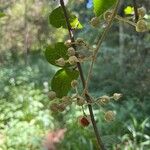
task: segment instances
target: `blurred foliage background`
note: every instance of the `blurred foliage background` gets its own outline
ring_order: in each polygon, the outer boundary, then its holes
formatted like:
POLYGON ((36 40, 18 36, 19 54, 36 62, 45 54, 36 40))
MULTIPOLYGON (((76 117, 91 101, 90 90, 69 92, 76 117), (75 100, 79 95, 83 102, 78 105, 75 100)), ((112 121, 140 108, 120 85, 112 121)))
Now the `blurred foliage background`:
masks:
MULTIPOLYGON (((95 138, 93 134, 93 130, 91 126, 84 129, 78 125, 77 118, 82 112, 77 106, 73 106, 61 114, 53 114, 49 109, 49 101, 46 94, 50 88, 48 84, 56 69, 47 62, 44 56, 44 51, 45 45, 58 41, 64 41, 67 37, 67 31, 63 29, 55 29, 48 24, 48 14, 58 5, 57 1, 41 0, 0 0, 0 12, 4 12, 5 16, 0 18, 0 150, 53 150, 57 149, 64 150, 96 150, 95 138)), ((136 33, 134 28, 126 24, 116 22, 113 26, 101 48, 97 62, 94 68, 93 76, 90 82, 90 91, 94 97, 105 95, 111 95, 117 91, 123 94, 121 101, 109 105, 99 110, 99 106, 94 108, 94 112, 98 121, 98 126, 102 133, 104 142, 109 150, 148 150, 150 147, 150 107, 149 103, 150 91, 150 65, 150 51, 150 36, 149 32, 143 33, 136 33), (115 121, 108 123, 103 119, 103 109, 110 109, 116 111, 117 115, 115 121)), ((89 21, 94 15, 92 11, 92 4, 90 0, 74 0, 68 2, 67 6, 80 17, 79 18, 85 29, 77 31, 75 36, 84 38, 88 42, 94 45, 99 34, 102 33, 103 28, 101 26, 97 29, 91 28, 89 21)), ((137 0, 138 6, 143 6, 147 9, 146 20, 150 24, 150 5, 149 0, 141 1, 137 0)), ((132 1, 128 0, 122 2, 121 6, 120 15, 123 11, 126 6, 132 5, 132 1)), ((86 73, 89 64, 85 64, 83 67, 86 73)))

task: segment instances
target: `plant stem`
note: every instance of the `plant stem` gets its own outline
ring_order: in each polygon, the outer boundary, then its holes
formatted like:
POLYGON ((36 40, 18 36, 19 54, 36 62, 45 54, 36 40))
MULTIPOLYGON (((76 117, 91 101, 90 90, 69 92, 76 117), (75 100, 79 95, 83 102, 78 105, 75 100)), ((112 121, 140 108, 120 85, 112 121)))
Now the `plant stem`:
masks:
MULTIPOLYGON (((101 150, 106 150, 100 136, 96 123, 94 116, 93 109, 91 105, 88 105, 89 112, 90 114, 91 120, 93 127, 96 137, 99 149, 98 147, 98 149, 101 150)), ((74 36, 73 31, 70 24, 68 15, 66 9, 65 5, 64 4, 64 0, 60 0, 60 2, 62 9, 63 10, 66 21, 66 22, 68 29, 69 34, 71 42, 74 43, 75 41, 75 40, 74 36)), ((83 89, 85 89, 85 81, 82 69, 80 62, 77 62, 77 67, 79 71, 80 76, 82 83, 83 89)), ((92 101, 92 100, 88 93, 86 92, 85 91, 85 96, 87 103, 91 103, 92 101)), ((75 50, 76 50, 76 45, 74 44, 72 45, 75 50)), ((78 54, 75 55, 78 57, 78 54)))
POLYGON ((137 4, 136 0, 133 0, 133 4, 135 17, 135 22, 137 22, 139 18, 138 11, 137 4))
POLYGON ((133 22, 118 15, 116 15, 115 19, 116 19, 123 22, 127 23, 135 27, 136 25, 137 24, 133 22))
POLYGON ((110 20, 107 25, 107 26, 103 32, 102 35, 99 36, 98 40, 96 45, 98 46, 96 48, 93 55, 93 59, 90 66, 87 77, 86 81, 85 90, 88 90, 88 85, 90 77, 92 74, 92 72, 94 65, 95 62, 97 57, 98 51, 100 48, 107 34, 108 33, 114 19, 117 13, 117 12, 119 5, 120 0, 117 0, 115 7, 110 20))

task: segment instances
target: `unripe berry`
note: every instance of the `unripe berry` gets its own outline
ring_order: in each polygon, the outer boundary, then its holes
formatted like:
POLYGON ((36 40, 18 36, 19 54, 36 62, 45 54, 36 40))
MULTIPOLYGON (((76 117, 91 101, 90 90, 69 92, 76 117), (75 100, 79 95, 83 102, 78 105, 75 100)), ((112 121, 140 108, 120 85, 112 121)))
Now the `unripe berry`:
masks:
POLYGON ((144 20, 142 19, 138 21, 136 25, 136 31, 139 32, 146 32, 148 29, 147 22, 144 20))
POLYGON ((71 97, 69 96, 63 96, 61 100, 62 100, 62 103, 65 103, 67 105, 71 105, 72 104, 71 97))
POLYGON ((79 96, 77 98, 77 105, 79 106, 83 106, 85 103, 85 99, 83 97, 79 96))
POLYGON ((58 65, 62 67, 65 66, 65 62, 64 58, 60 58, 58 59, 54 62, 58 65))
POLYGON ((78 122, 79 120, 80 125, 84 127, 87 127, 90 123, 90 122, 86 116, 80 116, 78 122))
POLYGON ((70 56, 74 56, 75 54, 75 49, 72 47, 68 48, 68 50, 67 55, 70 56))
POLYGON ((113 12, 109 10, 105 12, 104 15, 104 20, 108 22, 111 20, 112 13, 113 12))
POLYGON ((57 103, 52 103, 50 106, 50 110, 53 112, 58 112, 58 107, 59 107, 57 103))
POLYGON ((78 62, 79 62, 78 58, 75 56, 70 56, 68 60, 69 64, 74 65, 78 62))
POLYGON ((93 27, 97 27, 99 24, 99 18, 97 17, 93 17, 90 22, 90 23, 93 27))
POLYGON ((138 9, 139 18, 143 18, 144 17, 146 13, 146 9, 143 7, 139 8, 138 9))
POLYGON ((72 45, 71 40, 68 40, 64 42, 64 45, 68 46, 66 47, 71 47, 72 45))
POLYGON ((71 83, 71 86, 74 88, 76 88, 78 84, 78 81, 77 80, 73 80, 71 83))
POLYGON ((117 101, 118 100, 122 97, 122 94, 120 93, 114 93, 113 95, 113 99, 117 101))
POLYGON ((62 103, 58 105, 58 109, 61 113, 62 112, 66 109, 67 105, 66 103, 62 103))
POLYGON ((112 111, 107 111, 104 116, 104 119, 109 122, 114 120, 115 118, 115 113, 112 111))
POLYGON ((52 91, 50 91, 49 93, 48 91, 48 96, 50 100, 52 100, 56 98, 56 92, 52 91))
POLYGON ((108 104, 110 101, 110 97, 106 95, 103 96, 98 99, 98 103, 102 105, 108 104))

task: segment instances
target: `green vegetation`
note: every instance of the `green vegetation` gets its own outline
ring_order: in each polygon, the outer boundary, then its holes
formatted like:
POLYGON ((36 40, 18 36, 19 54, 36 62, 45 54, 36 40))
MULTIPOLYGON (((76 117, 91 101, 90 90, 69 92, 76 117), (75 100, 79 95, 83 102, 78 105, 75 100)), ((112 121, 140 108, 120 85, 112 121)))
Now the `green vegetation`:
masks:
MULTIPOLYGON (((82 88, 81 82, 78 78, 79 89, 71 89, 71 84, 72 80, 77 79, 79 75, 74 64, 70 64, 68 55, 66 55, 68 48, 64 45, 64 41, 68 40, 68 35, 66 23, 60 6, 58 8, 58 1, 50 1, 46 0, 40 1, 23 0, 7 1, 3 0, 0 4, 0 86, 0 150, 81 150, 94 150, 98 149, 97 144, 92 125, 87 127, 83 127, 79 124, 78 119, 83 113, 81 106, 76 105, 75 101, 72 105, 66 107, 65 111, 56 113, 51 110, 51 105, 58 101, 61 102, 61 98, 67 94, 70 96, 75 92, 80 92, 82 88), (48 98, 48 92, 51 90, 55 91, 58 98, 53 101, 48 98), (65 63, 62 65, 56 61, 63 56, 65 63), (59 21, 62 17, 62 21, 55 22, 56 16, 59 21)), ((96 99, 100 96, 100 101, 104 95, 111 97, 115 93, 121 93, 123 96, 117 101, 111 99, 108 104, 100 105, 93 105, 93 110, 95 117, 97 126, 102 136, 102 140, 105 146, 109 150, 149 150, 150 144, 150 108, 149 101, 150 93, 149 58, 150 38, 149 31, 140 33, 136 32, 136 28, 124 22, 119 21, 115 18, 114 22, 103 43, 98 54, 98 58, 94 66, 92 75, 89 81, 89 90, 92 97, 96 99), (111 122, 107 122, 104 116, 107 110, 112 110, 116 115, 115 119, 111 122)), ((115 5, 115 0, 105 4, 105 2, 98 4, 100 1, 94 0, 94 14, 89 2, 85 0, 75 0, 69 1, 66 6, 71 15, 69 20, 72 28, 77 29, 75 33, 75 39, 84 39, 84 45, 79 55, 83 55, 89 56, 93 53, 92 48, 95 48, 99 34, 103 33, 105 22, 101 14, 115 5), (100 20, 97 28, 91 27, 90 20, 94 15, 99 16, 100 20), (89 42, 89 47, 90 51, 86 50, 89 42)), ((149 0, 139 1, 137 0, 138 6, 144 6, 146 10, 145 20, 150 28, 150 9, 149 0)), ((126 9, 133 6, 133 1, 127 0, 119 8, 118 15, 122 16, 126 9)), ((90 62, 88 58, 86 63, 82 64, 84 74, 87 76, 90 62)), ((87 106, 84 106, 84 113, 89 114, 87 106)), ((130 13, 126 13, 127 17, 132 17, 133 9, 130 13)), ((77 48, 79 48, 81 43, 78 43, 77 48)))

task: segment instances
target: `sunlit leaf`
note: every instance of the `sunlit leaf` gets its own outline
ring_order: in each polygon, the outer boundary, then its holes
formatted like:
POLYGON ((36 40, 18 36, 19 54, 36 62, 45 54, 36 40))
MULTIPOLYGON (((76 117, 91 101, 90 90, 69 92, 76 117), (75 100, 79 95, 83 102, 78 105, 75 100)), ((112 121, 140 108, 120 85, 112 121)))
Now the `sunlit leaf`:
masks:
POLYGON ((94 10, 95 15, 98 16, 99 16, 104 13, 107 9, 111 8, 116 1, 117 0, 93 0, 94 10))
POLYGON ((130 6, 128 6, 124 9, 124 13, 127 15, 130 15, 134 13, 134 8, 130 6))
MULTIPOLYGON (((50 13, 49 18, 49 23, 53 26, 57 28, 64 27, 62 28, 67 28, 66 19, 65 19, 63 11, 61 7, 59 7, 55 9, 50 13)), ((82 27, 82 26, 79 21, 77 17, 76 16, 71 14, 67 11, 68 15, 69 15, 69 19, 71 27, 74 29, 81 29, 82 27)))
POLYGON ((59 69, 61 70, 57 71, 53 78, 51 82, 51 86, 52 90, 56 92, 57 97, 60 98, 66 95, 67 95, 67 94, 69 91, 71 87, 71 81, 78 78, 79 74, 78 71, 74 70, 66 69, 59 69))
MULTIPOLYGON (((60 65, 57 65, 55 61, 60 58, 64 58, 66 61, 69 57, 67 54, 67 47, 63 44, 65 43, 59 42, 54 45, 51 45, 47 46, 45 53, 45 56, 48 62, 53 65, 58 66, 60 65)), ((65 66, 68 67, 66 66, 71 66, 67 63, 65 66)))

